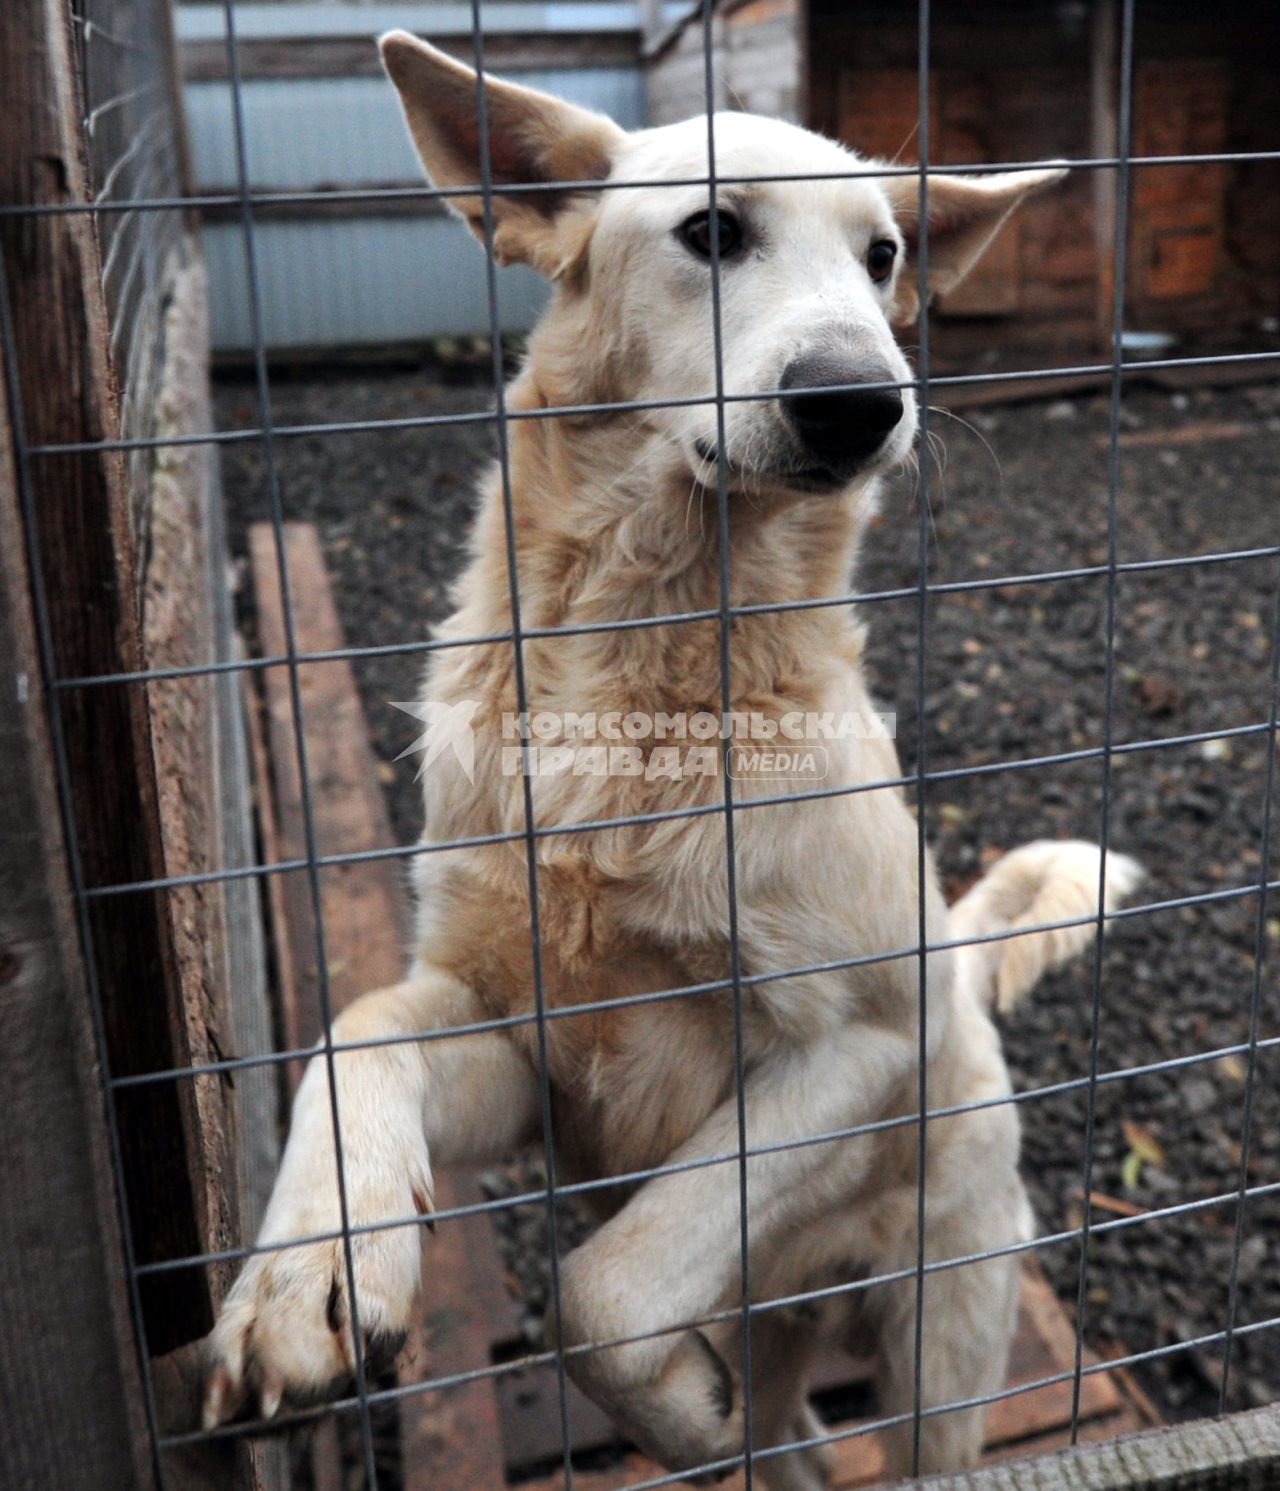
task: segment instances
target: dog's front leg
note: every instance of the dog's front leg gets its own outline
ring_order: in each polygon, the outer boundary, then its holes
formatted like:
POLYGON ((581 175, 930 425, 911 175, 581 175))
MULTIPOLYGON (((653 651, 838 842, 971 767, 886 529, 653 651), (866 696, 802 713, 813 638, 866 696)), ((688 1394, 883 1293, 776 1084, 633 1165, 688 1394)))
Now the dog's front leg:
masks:
MULTIPOLYGON (((432 1207, 431 1164, 478 1162, 500 1156, 533 1135, 538 1111, 536 1079, 503 1032, 366 1046, 333 1053, 348 1221, 353 1228, 429 1215, 432 1207)), ((356 1364, 346 1251, 341 1236, 254 1254, 231 1290, 209 1341, 204 1413, 207 1427, 231 1418, 249 1401, 270 1419, 283 1402, 296 1406, 331 1395, 352 1379, 356 1364)), ((312 1058, 297 1094, 289 1139, 258 1241, 260 1247, 340 1231, 342 1224, 327 1056, 312 1058)), ((384 1359, 405 1332, 420 1280, 421 1228, 407 1224, 352 1235, 351 1247, 363 1357, 384 1359)), ((425 1034, 475 1022, 483 1017, 470 990, 442 971, 426 968, 404 983, 361 997, 334 1022, 332 1034, 335 1046, 425 1034)))
MULTIPOLYGON (((569 1372, 641 1447, 671 1469, 690 1469, 741 1453, 743 1438, 741 1395, 734 1369, 690 1323, 741 1301, 738 1127, 736 1101, 725 1102, 669 1162, 695 1166, 650 1180, 617 1215, 566 1260, 562 1270, 562 1331, 569 1372), (630 1344, 589 1350, 594 1344, 629 1340, 630 1344)), ((788 1148, 797 1141, 879 1119, 915 1068, 914 1037, 871 1025, 849 1025, 817 1044, 784 1053, 750 1072, 745 1079, 746 1141, 751 1156, 747 1163, 747 1232, 750 1256, 763 1262, 795 1229, 849 1198, 865 1179, 872 1144, 865 1137, 788 1148)))

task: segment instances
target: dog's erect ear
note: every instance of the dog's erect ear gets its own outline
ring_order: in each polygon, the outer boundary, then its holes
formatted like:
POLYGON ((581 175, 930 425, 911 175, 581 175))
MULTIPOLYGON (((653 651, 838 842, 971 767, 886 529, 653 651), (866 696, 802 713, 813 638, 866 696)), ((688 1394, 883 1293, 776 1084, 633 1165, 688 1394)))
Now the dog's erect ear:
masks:
MULTIPOLYGON (((930 296, 945 294, 955 287, 975 264, 1012 212, 1028 197, 1066 176, 1066 167, 1055 166, 976 177, 929 175, 927 195, 928 227, 928 287, 930 296)), ((888 178, 883 183, 907 242, 911 262, 917 258, 919 236, 919 177, 914 175, 888 178)), ((914 321, 920 311, 916 276, 910 263, 900 274, 892 319, 901 325, 914 321)))
MULTIPOLYGON (((485 87, 491 183, 502 187, 600 181, 609 177, 613 155, 625 132, 607 118, 537 91, 486 76, 485 87)), ((476 72, 404 31, 390 31, 379 42, 383 63, 396 87, 412 137, 432 182, 443 189, 479 185, 484 179, 476 72)), ((493 252, 500 263, 525 262, 552 279, 565 275, 580 257, 590 233, 585 224, 564 222, 574 192, 569 188, 493 195, 493 252)), ((483 196, 479 194, 449 198, 449 203, 483 243, 485 238, 483 196)))

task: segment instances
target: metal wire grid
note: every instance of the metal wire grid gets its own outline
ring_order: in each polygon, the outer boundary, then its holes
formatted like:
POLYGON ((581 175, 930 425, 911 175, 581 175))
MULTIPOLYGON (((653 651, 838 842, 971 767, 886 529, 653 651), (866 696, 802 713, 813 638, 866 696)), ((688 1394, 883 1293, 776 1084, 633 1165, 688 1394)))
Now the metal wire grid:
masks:
MULTIPOLYGON (((733 606, 729 602, 728 492, 722 455, 716 488, 721 543, 720 605, 715 609, 597 626, 522 629, 506 433, 509 419, 581 415, 585 410, 507 411, 504 396, 493 255, 487 257, 496 408, 491 414, 277 426, 273 420, 254 243, 255 214, 271 207, 315 200, 474 196, 474 189, 427 188, 318 193, 253 193, 247 163, 233 0, 224 0, 239 191, 233 196, 204 197, 177 194, 165 177, 167 166, 160 152, 148 156, 151 122, 117 136, 115 149, 94 150, 98 190, 92 202, 40 208, 17 203, 0 206, 5 216, 48 212, 91 212, 104 232, 105 270, 108 277, 118 273, 115 290, 107 283, 113 311, 113 350, 126 373, 126 392, 138 390, 137 357, 130 346, 133 284, 156 271, 156 234, 149 239, 139 226, 150 218, 194 206, 234 205, 241 212, 254 343, 258 428, 162 439, 126 428, 117 440, 78 445, 32 445, 24 442, 14 343, 8 314, 0 323, 10 387, 20 480, 32 461, 74 451, 120 449, 141 454, 161 446, 253 440, 263 443, 276 540, 287 649, 282 656, 87 678, 58 678, 52 662, 47 599, 37 579, 37 517, 23 481, 43 668, 51 701, 61 804, 68 820, 74 889, 85 943, 90 952, 91 997, 99 1017, 102 997, 94 979, 87 909, 95 898, 295 871, 305 871, 315 920, 321 1001, 326 1025, 322 1054, 329 1070, 332 1117, 338 1138, 339 1232, 137 1265, 123 1208, 130 1291, 140 1338, 139 1279, 301 1244, 342 1237, 349 1284, 352 1284, 352 1237, 393 1227, 421 1227, 419 1216, 352 1225, 347 1208, 334 1064, 336 1053, 532 1024, 537 1025, 544 1135, 547 1142, 547 1189, 437 1213, 437 1221, 536 1203, 546 1205, 553 1224, 559 1198, 710 1165, 735 1164, 739 1173, 742 1285, 740 1304, 678 1328, 737 1318, 742 1321, 745 1391, 749 1394, 751 1317, 795 1304, 851 1294, 913 1277, 919 1304, 926 1275, 1006 1255, 1078 1242, 1080 1259, 1075 1361, 1072 1370, 965 1401, 926 1407, 921 1401, 922 1336, 929 1329, 924 1310, 916 1309, 915 1400, 911 1413, 850 1426, 804 1443, 825 1443, 910 1421, 916 1454, 925 1417, 978 1406, 1068 1380, 1073 1384, 1072 1439, 1079 1431, 1081 1381, 1118 1364, 1083 1361, 1089 1242, 1094 1236, 1214 1207, 1235 1207, 1234 1246, 1224 1329, 1179 1344, 1128 1354, 1118 1365, 1133 1365, 1199 1347, 1221 1344, 1225 1357, 1220 1406, 1226 1407, 1233 1341, 1280 1326, 1280 1319, 1238 1322, 1240 1260, 1249 1201, 1280 1191, 1280 1183, 1249 1186, 1250 1139, 1259 1055, 1280 1045, 1259 1032, 1269 893, 1280 884, 1269 877, 1280 700, 1280 583, 1273 618, 1271 687, 1266 721, 1229 730, 1119 743, 1114 738, 1115 623, 1122 574, 1280 556, 1280 546, 1143 562, 1120 562, 1117 557, 1118 415, 1128 366, 1122 358, 1127 217, 1132 169, 1175 164, 1219 164, 1280 158, 1280 151, 1134 158, 1131 153, 1135 0, 1122 0, 1118 154, 1071 163, 1073 169, 1114 169, 1117 185, 1110 363, 983 375, 930 378, 927 319, 922 321, 917 376, 908 385, 920 391, 922 427, 927 422, 928 388, 1104 372, 1110 376, 1106 563, 1004 578, 933 585, 928 579, 927 468, 922 467, 917 587, 795 604, 733 606), (1100 887, 1095 923, 1230 899, 1257 897, 1254 965, 1246 1042, 1121 1070, 1101 1071, 1098 1047, 1103 984, 1100 943, 1094 948, 1089 1069, 1087 1076, 986 1101, 930 1110, 924 1061, 924 1002, 921 1000, 920 1118, 912 1115, 807 1137, 789 1144, 749 1147, 746 1142, 740 1011, 743 992, 786 977, 914 957, 920 970, 922 995, 927 957, 956 942, 928 943, 922 917, 915 946, 760 974, 743 975, 737 953, 733 821, 737 811, 890 786, 915 787, 919 831, 918 873, 923 886, 928 789, 932 783, 1084 760, 1100 760, 1104 787, 1099 836, 1106 855, 1111 805, 1111 766, 1115 756, 1262 733, 1267 738, 1260 875, 1256 883, 1106 912, 1100 887), (931 596, 1010 584, 1039 584, 1077 578, 1106 578, 1104 735, 1099 746, 973 768, 929 771, 922 730, 912 774, 852 789, 823 789, 735 804, 727 772, 723 803, 717 806, 568 824, 537 825, 531 795, 531 775, 524 773, 524 830, 440 844, 330 855, 317 854, 300 691, 300 668, 310 662, 424 651, 446 646, 512 645, 521 711, 528 710, 522 645, 529 638, 718 619, 724 708, 729 709, 730 621, 737 615, 915 597, 918 606, 916 700, 922 722, 931 596), (747 1160, 772 1150, 819 1145, 900 1126, 916 1126, 921 1161, 927 1145, 927 1122, 1008 1102, 1012 1105, 1074 1090, 1085 1090, 1089 1106, 1081 1225, 980 1254, 927 1263, 921 1241, 913 1268, 769 1301, 750 1300, 747 1233, 747 1160), (466 639, 300 653, 295 645, 275 442, 304 434, 376 433, 379 431, 491 420, 496 422, 506 520, 512 622, 510 632, 466 639), (269 666, 288 669, 295 738, 302 787, 306 857, 194 875, 106 885, 85 885, 76 856, 77 840, 58 701, 69 690, 269 666), (413 1035, 334 1043, 318 873, 325 867, 503 841, 525 844, 530 892, 535 1008, 531 1014, 413 1035), (536 861, 538 840, 548 836, 723 813, 727 843, 726 873, 733 921, 731 978, 562 1010, 547 1007, 541 978, 536 861), (684 1163, 569 1185, 558 1184, 555 1173, 547 1054, 548 1022, 558 1018, 727 989, 733 997, 739 1132, 736 1151, 684 1163), (1094 1222, 1090 1202, 1097 1093, 1104 1084, 1179 1069, 1232 1054, 1248 1059, 1241 1121, 1241 1160, 1236 1190, 1123 1218, 1094 1222), (147 195, 157 176, 169 191, 147 195)), ((357 1412, 367 1475, 371 1487, 378 1484, 369 1416, 373 1406, 534 1367, 555 1366, 560 1402, 565 1482, 571 1488, 565 1358, 625 1342, 593 1342, 587 1346, 530 1354, 513 1361, 425 1382, 373 1391, 359 1372, 354 1394, 331 1406, 338 1412, 357 1412)), ((95 20, 94 0, 83 0, 75 18, 82 32, 87 84, 93 82, 94 57, 111 48, 140 59, 125 86, 94 102, 84 125, 92 143, 107 133, 106 120, 120 118, 158 91, 155 50, 119 24, 128 9, 109 7, 113 30, 95 20)), ((999 166, 934 167, 928 160, 930 0, 918 0, 921 227, 918 273, 923 304, 929 275, 926 223, 929 176, 1027 167, 1024 162, 999 166)), ((613 412, 712 404, 722 434, 726 405, 736 399, 774 399, 778 390, 726 394, 720 340, 718 253, 712 250, 715 391, 704 400, 635 401, 602 407, 613 412)), ((107 1092, 307 1058, 313 1051, 268 1052, 164 1072, 112 1078, 98 1027, 107 1092)), ((471 0, 482 139, 481 189, 486 237, 492 243, 494 199, 505 190, 490 179, 485 90, 482 0, 471 0)), ((149 1377, 146 1386, 157 1456, 157 1477, 165 1485, 165 1460, 162 1452, 204 1437, 226 1438, 252 1432, 252 1426, 230 1425, 211 1434, 158 1435, 149 1377)), ((1274 362, 1280 353, 1161 360, 1143 368, 1274 362)), ((705 0, 700 10, 707 100, 713 97, 713 4, 705 0)), ((749 1486, 754 1462, 798 1447, 753 1448, 749 1438, 742 1455, 705 1467, 708 1471, 743 1465, 749 1486)), ((770 181, 778 178, 716 176, 714 119, 708 118, 708 190, 713 211, 718 186, 741 180, 770 181)), ((362 1351, 357 1295, 350 1287, 357 1355, 362 1351)), ((650 1489, 682 1479, 682 1475, 660 1475, 640 1484, 650 1489)), ((553 1307, 558 1316, 559 1278, 553 1244, 553 1307)), ((119 1185, 125 1184, 117 1141, 112 1151, 119 1185)), ((916 167, 886 168, 884 175, 914 175, 916 167)), ((280 1422, 306 1422, 314 1413, 289 1415, 280 1422)), ((925 1205, 923 1185, 917 1199, 921 1224, 925 1205)), ((120 79, 120 68, 107 67, 104 75, 120 79)), ((1047 923, 1041 931, 1080 923, 1047 923)), ((602 190, 616 189, 612 182, 597 183, 602 190)))

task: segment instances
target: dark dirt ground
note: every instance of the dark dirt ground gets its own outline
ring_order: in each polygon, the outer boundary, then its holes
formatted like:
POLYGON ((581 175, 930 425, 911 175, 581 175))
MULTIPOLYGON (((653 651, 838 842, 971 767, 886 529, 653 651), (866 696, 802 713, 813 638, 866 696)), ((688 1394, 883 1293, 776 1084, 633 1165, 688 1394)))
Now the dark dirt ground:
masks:
MULTIPOLYGON (((371 645, 418 639, 446 612, 448 582, 460 566, 475 469, 490 450, 487 424, 277 440, 285 515, 317 523, 323 538, 349 643, 371 645)), ((934 771, 1053 755, 1098 745, 1103 728, 1106 579, 1098 576, 935 596, 929 630, 927 763, 934 771)), ((945 446, 945 472, 930 471, 933 580, 946 583, 1099 565, 1106 559, 1108 405, 1105 392, 967 412, 977 432, 935 414, 931 425, 945 446)), ((1242 551, 1280 543, 1280 384, 1175 393, 1126 385, 1117 537, 1121 562, 1242 551)), ((1131 743, 1259 724, 1268 717, 1271 628, 1280 563, 1274 555, 1195 567, 1157 567, 1120 576, 1117 598, 1114 740, 1131 743)), ((1258 910, 1256 893, 1152 912, 1117 923, 1102 956, 1100 1068, 1103 1073, 1216 1051, 1247 1040, 1258 910)), ((1146 864, 1143 903, 1233 891, 1259 881, 1267 735, 1259 733, 1114 757, 1110 841, 1146 864)), ((1246 1064, 1235 1054, 1099 1086, 1093 1188, 1105 1197, 1095 1221, 1234 1191, 1239 1182, 1246 1064)), ((1095 1236, 1090 1251, 1084 1339, 1097 1351, 1150 1352, 1222 1330, 1233 1254, 1235 1205, 1221 1204, 1095 1236)), ((1097 759, 955 779, 929 789, 929 826, 942 870, 953 888, 969 880, 989 854, 1036 836, 1099 836, 1102 767, 1097 759)), ((275 421, 285 424, 471 411, 487 406, 489 389, 478 372, 433 370, 285 376, 273 384, 275 421)), ((1091 966, 1087 960, 1047 980, 1003 1030, 1016 1085, 1023 1091, 1081 1078, 1089 1070, 1091 966)), ((1024 1167, 1044 1234, 1079 1222, 1087 1098, 1079 1090, 1023 1104, 1024 1167)), ((869 604, 871 674, 880 697, 897 711, 903 761, 915 760, 915 599, 869 604)), ((1247 1327, 1280 1318, 1280 1194, 1251 1201, 1240 1259, 1239 1324, 1247 1327)), ((1223 1351, 1216 1343, 1143 1363, 1137 1377, 1171 1419, 1215 1409, 1223 1351)), ((916 505, 906 480, 889 490, 858 579, 866 592, 916 584, 916 505)), ((411 741, 413 723, 387 703, 413 697, 420 661, 400 656, 356 665, 379 758, 387 764, 411 741)), ((1258 1055, 1248 1181, 1255 1186, 1280 1183, 1280 1057, 1273 1047, 1258 1055)), ((1236 1338, 1229 1401, 1243 1407, 1280 1396, 1280 1327, 1236 1338)), ((244 556, 244 524, 268 514, 261 444, 228 444, 222 456, 236 555, 244 556)), ((546 1287, 542 1216, 528 1211, 503 1223, 513 1268, 529 1288, 531 1325, 546 1287)), ((383 769, 400 842, 416 837, 419 815, 411 761, 383 769)), ((1040 1258, 1068 1309, 1075 1312, 1081 1258, 1076 1242, 1042 1248, 1040 1258)), ((227 377, 217 391, 223 428, 255 424, 252 385, 227 377)), ((1280 1035, 1274 949, 1262 981, 1260 1034, 1280 1035)), ((1265 941, 1280 941, 1280 902, 1273 899, 1265 941)))

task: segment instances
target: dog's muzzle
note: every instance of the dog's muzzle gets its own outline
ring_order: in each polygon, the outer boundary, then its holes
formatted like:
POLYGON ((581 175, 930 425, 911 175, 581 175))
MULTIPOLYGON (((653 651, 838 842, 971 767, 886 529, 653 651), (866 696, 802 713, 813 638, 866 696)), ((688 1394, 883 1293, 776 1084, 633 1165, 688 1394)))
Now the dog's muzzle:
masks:
POLYGON ((899 388, 866 386, 895 383, 895 374, 884 364, 854 361, 829 353, 796 358, 784 369, 779 388, 802 390, 790 396, 784 392, 780 401, 788 422, 819 470, 830 473, 833 481, 846 481, 877 455, 901 420, 905 409, 899 388))

